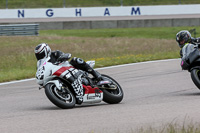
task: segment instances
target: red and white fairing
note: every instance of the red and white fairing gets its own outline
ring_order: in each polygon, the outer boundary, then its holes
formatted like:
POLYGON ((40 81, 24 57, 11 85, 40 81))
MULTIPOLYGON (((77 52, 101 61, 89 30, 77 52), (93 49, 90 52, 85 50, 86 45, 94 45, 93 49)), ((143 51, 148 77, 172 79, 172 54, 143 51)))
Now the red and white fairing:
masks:
MULTIPOLYGON (((38 68, 36 74, 37 83, 40 85, 45 86, 48 82, 52 82, 53 81, 59 89, 59 82, 54 80, 52 80, 56 77, 58 77, 66 79, 70 78, 71 76, 76 74, 79 70, 74 68, 71 64, 67 61, 58 65, 55 65, 49 62, 48 63, 49 58, 46 59, 38 60, 37 67, 38 68)), ((87 86, 82 84, 81 76, 79 76, 72 84, 72 86, 78 86, 78 88, 73 90, 77 93, 79 93, 81 94, 75 97, 82 97, 79 99, 82 99, 83 103, 94 103, 101 102, 103 98, 103 92, 98 88, 97 87, 93 88, 91 86, 87 86)), ((95 62, 93 61, 89 61, 85 63, 87 63, 92 67, 94 67, 95 62)))
POLYGON ((83 98, 83 102, 86 103, 94 103, 101 102, 103 98, 103 92, 98 88, 97 87, 93 88, 91 86, 87 86, 83 85, 83 87, 85 91, 83 98))
POLYGON ((69 63, 68 61, 65 62, 58 65, 55 65, 50 62, 47 61, 51 58, 46 58, 48 59, 42 59, 37 62, 37 71, 36 73, 37 83, 43 86, 45 86, 47 82, 51 80, 52 79, 57 76, 58 77, 60 77, 65 76, 63 74, 67 73, 68 70, 72 68, 73 69, 74 69, 69 63))

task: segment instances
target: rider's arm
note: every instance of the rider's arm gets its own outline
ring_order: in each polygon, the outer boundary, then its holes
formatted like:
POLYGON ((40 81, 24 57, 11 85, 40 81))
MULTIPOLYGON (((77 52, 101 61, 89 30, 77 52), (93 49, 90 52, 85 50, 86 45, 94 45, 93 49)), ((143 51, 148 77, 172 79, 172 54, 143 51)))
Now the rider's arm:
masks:
POLYGON ((51 51, 50 60, 48 60, 52 63, 54 63, 58 62, 58 58, 63 54, 65 53, 62 52, 57 50, 52 52, 51 51))
POLYGON ((65 61, 71 58, 71 54, 69 53, 64 53, 58 50, 56 51, 55 52, 55 56, 58 62, 59 61, 65 61))
POLYGON ((54 60, 54 62, 66 61, 67 60, 71 58, 71 54, 69 53, 64 53, 61 51, 57 50, 51 53, 51 59, 54 60), (53 59, 53 58, 54 58, 55 59, 53 59))
POLYGON ((58 61, 66 61, 70 59, 71 58, 71 54, 69 53, 64 53, 61 55, 60 56, 58 59, 58 61))
POLYGON ((51 56, 55 56, 53 57, 57 59, 63 54, 65 54, 61 51, 57 50, 55 52, 54 50, 51 54, 53 55, 51 56))

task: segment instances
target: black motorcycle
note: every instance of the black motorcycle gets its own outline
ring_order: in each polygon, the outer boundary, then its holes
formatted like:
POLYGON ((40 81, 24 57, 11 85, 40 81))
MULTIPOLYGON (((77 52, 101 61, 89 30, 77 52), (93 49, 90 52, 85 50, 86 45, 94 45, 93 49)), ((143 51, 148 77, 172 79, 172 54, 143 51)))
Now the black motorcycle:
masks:
POLYGON ((199 47, 200 45, 197 45, 194 50, 194 51, 191 52, 188 57, 185 57, 187 58, 181 61, 181 66, 183 70, 188 70, 191 74, 192 82, 193 80, 194 84, 198 87, 199 90, 200 88, 200 52, 199 47))

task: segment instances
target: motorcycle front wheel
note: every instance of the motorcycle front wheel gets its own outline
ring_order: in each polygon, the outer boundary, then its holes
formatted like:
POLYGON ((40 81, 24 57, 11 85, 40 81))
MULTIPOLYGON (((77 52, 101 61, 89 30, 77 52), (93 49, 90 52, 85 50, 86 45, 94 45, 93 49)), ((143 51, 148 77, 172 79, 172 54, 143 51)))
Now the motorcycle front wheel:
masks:
POLYGON ((191 72, 191 76, 192 80, 194 83, 198 88, 199 90, 200 88, 200 70, 198 69, 193 69, 191 72))
POLYGON ((69 89, 68 87, 62 87, 62 89, 60 90, 57 88, 55 84, 51 83, 50 83, 46 85, 45 88, 45 93, 49 100, 55 105, 60 108, 65 109, 69 109, 74 107, 76 102, 76 100, 73 94, 69 89))
POLYGON ((110 77, 110 76, 102 74, 102 78, 106 80, 108 80, 113 84, 111 85, 115 85, 116 87, 116 89, 101 89, 103 92, 103 101, 107 103, 112 104, 120 103, 122 101, 123 97, 124 94, 122 89, 120 85, 119 85, 117 81, 110 77))

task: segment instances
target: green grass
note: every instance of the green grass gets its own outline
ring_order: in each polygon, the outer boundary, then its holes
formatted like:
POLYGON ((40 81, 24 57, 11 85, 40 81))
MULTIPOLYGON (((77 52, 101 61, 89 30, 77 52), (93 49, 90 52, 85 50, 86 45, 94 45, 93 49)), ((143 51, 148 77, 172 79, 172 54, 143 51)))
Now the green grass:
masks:
MULTIPOLYGON (((56 1, 42 0, 8 0, 8 7, 9 9, 14 8, 58 8, 63 7, 64 4, 63 0, 56 1)), ((88 7, 107 6, 120 6, 121 4, 121 0, 79 0, 78 2, 75 0, 65 0, 65 7, 88 7)), ((129 6, 146 5, 164 5, 175 4, 179 4, 179 0, 123 0, 123 5, 125 6, 129 6)), ((180 0, 181 2, 181 4, 200 4, 200 1, 198 0, 180 0)), ((6 7, 6 0, 0 0, 0 7, 1 9, 5 9, 6 7)))
MULTIPOLYGON (((56 36, 61 36, 65 37, 69 36, 84 37, 107 37, 105 38, 114 37, 120 37, 139 38, 147 38, 166 39, 174 39, 177 32, 177 31, 185 29, 187 30, 196 29, 196 31, 200 31, 200 27, 161 27, 155 27, 153 28, 133 28, 115 29, 99 29, 89 30, 85 29, 75 30, 54 30, 48 31, 50 30, 44 30, 40 31, 40 35, 43 36, 49 35, 56 36)), ((197 34, 199 34, 198 32, 197 34)))
POLYGON ((59 49, 66 53, 72 53, 72 56, 83 58, 85 60, 96 60, 96 67, 102 67, 114 65, 146 61, 164 59, 179 58, 179 48, 175 40, 175 36, 178 31, 182 29, 186 29, 188 30, 194 28, 198 31, 200 30, 199 27, 168 27, 166 28, 142 28, 120 29, 103 29, 81 30, 41 30, 39 36, 32 36, 26 37, 20 36, 16 37, 5 36, 0 38, 0 67, 0 82, 22 79, 27 78, 31 78, 35 76, 36 68, 36 60, 34 54, 34 47, 40 43, 45 42, 49 44, 53 50, 59 49))

